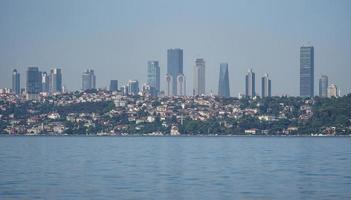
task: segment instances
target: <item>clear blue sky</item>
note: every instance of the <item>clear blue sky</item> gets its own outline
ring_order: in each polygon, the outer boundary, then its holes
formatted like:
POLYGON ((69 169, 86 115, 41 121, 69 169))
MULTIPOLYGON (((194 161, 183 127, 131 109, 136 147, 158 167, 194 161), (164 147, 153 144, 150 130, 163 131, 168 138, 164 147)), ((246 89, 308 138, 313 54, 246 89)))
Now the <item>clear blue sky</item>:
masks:
MULTIPOLYGON (((244 92, 244 77, 249 67, 253 69, 259 79, 265 72, 269 73, 272 80, 273 95, 299 95, 299 46, 312 44, 315 48, 315 90, 317 94, 317 81, 321 74, 327 74, 331 83, 335 83, 340 87, 343 94, 351 92, 351 0, 345 0, 190 0, 169 1, 165 0, 127 0, 123 1, 113 0, 109 1, 69 0, 0 0, 0 87, 11 87, 11 69, 16 68, 21 72, 23 88, 25 84, 25 71, 28 66, 38 66, 44 71, 48 71, 52 66, 63 68, 63 83, 71 90, 81 88, 81 72, 88 67, 96 70, 98 88, 107 86, 110 79, 117 79, 123 84, 129 79, 137 79, 141 82, 146 82, 146 64, 148 60, 159 60, 161 67, 161 87, 164 88, 164 76, 166 72, 166 49, 171 48, 184 48, 184 69, 187 80, 188 92, 192 87, 192 69, 195 57, 203 57, 206 63, 207 92, 217 92, 219 67, 220 62, 229 62, 231 95, 236 97, 239 92, 244 92)), ((256 88, 260 89, 260 82, 257 78, 256 88)))

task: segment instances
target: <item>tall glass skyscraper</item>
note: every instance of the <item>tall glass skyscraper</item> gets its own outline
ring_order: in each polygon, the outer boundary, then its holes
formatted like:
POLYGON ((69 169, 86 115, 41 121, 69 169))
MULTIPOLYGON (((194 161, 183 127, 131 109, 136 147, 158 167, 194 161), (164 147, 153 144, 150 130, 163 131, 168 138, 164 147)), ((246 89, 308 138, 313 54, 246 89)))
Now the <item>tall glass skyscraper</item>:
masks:
POLYGON ((228 67, 228 63, 222 63, 220 64, 219 81, 218 92, 218 96, 225 97, 230 97, 229 77, 228 67))
POLYGON ((312 46, 306 47, 304 46, 300 48, 300 96, 305 97, 313 97, 314 95, 314 47, 312 46))
POLYGON ((245 82, 246 81, 245 87, 246 85, 245 92, 246 97, 252 97, 256 96, 255 87, 255 74, 252 70, 251 68, 248 72, 248 73, 246 76, 245 82))
POLYGON ((194 70, 193 75, 193 95, 204 95, 205 93, 205 63, 204 59, 200 58, 195 60, 194 70))
POLYGON ((18 94, 20 94, 20 72, 19 74, 15 68, 12 73, 12 87, 13 93, 18 94))
POLYGON ((26 91, 27 99, 30 100, 35 100, 39 98, 39 92, 40 94, 42 87, 41 80, 41 71, 40 73, 38 67, 28 67, 27 72, 26 91))
POLYGON ((181 74, 183 74, 183 50, 181 49, 168 49, 167 52, 167 76, 170 76, 171 78, 170 80, 172 81, 171 86, 171 95, 176 96, 177 94, 177 76, 181 74))
POLYGON ((41 73, 42 81, 42 92, 49 92, 50 90, 50 79, 49 75, 45 72, 43 72, 41 73))
POLYGON ((53 93, 61 93, 62 91, 62 76, 61 69, 57 68, 55 68, 50 70, 50 92, 53 93))
POLYGON ((83 90, 96 89, 96 77, 94 73, 94 71, 95 70, 89 69, 84 72, 83 71, 82 80, 82 88, 83 90))
POLYGON ((157 61, 148 61, 147 74, 147 84, 149 84, 151 86, 152 96, 157 96, 160 91, 160 69, 159 62, 157 61))
POLYGON ((323 74, 319 80, 319 96, 322 97, 326 97, 329 95, 327 94, 328 88, 328 76, 324 75, 323 74))
POLYGON ((111 92, 119 91, 118 90, 118 80, 110 80, 110 87, 109 88, 111 92))
POLYGON ((261 92, 262 97, 271 97, 271 79, 270 81, 269 77, 267 73, 262 77, 262 94, 261 92))
POLYGON ((137 80, 129 80, 128 83, 128 90, 130 95, 137 95, 139 92, 139 84, 137 80))

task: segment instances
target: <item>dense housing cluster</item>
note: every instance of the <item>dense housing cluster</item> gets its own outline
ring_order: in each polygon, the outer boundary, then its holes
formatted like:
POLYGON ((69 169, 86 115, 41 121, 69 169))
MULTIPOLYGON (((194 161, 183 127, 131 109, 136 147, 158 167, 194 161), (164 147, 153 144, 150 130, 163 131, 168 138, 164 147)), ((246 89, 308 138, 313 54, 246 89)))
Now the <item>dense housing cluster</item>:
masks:
POLYGON ((291 97, 247 98, 226 98, 214 96, 154 97, 150 95, 122 95, 118 92, 111 92, 104 90, 90 90, 92 91, 67 93, 49 96, 42 96, 37 100, 27 100, 13 94, 0 94, 0 133, 5 134, 34 135, 46 134, 59 135, 69 134, 100 135, 233 135, 316 135, 345 135, 351 133, 351 95, 337 98, 322 98, 318 97, 312 98, 291 97))

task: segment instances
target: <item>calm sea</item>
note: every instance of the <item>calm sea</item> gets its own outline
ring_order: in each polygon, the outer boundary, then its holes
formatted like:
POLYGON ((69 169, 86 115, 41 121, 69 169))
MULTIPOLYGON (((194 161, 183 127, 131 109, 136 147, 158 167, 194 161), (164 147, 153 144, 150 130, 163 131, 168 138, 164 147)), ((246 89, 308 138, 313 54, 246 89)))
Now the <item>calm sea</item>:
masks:
POLYGON ((247 199, 268 200, 275 199, 279 200, 314 199, 351 199, 351 138, 347 137, 0 137, 0 199, 160 199, 247 199))

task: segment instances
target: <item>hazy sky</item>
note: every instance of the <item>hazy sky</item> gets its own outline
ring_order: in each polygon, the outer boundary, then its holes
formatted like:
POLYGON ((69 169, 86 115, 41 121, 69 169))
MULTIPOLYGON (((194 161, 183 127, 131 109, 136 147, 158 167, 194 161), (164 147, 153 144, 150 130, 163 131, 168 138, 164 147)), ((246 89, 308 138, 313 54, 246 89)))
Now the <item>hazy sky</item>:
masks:
POLYGON ((329 75, 329 83, 335 83, 340 87, 343 94, 351 92, 351 0, 329 0, 213 0, 127 0, 123 1, 113 0, 109 1, 99 0, 94 1, 82 0, 0 0, 0 87, 11 87, 11 70, 16 67, 21 74, 22 87, 25 87, 25 71, 28 66, 38 66, 43 71, 48 71, 52 67, 62 67, 64 85, 71 90, 81 88, 81 73, 87 68, 95 69, 98 87, 108 86, 110 79, 118 79, 122 85, 129 79, 137 79, 142 83, 146 81, 147 60, 159 60, 161 67, 161 88, 165 86, 167 48, 182 48, 184 52, 184 71, 187 78, 188 95, 192 87, 193 66, 195 58, 205 58, 206 64, 207 92, 217 92, 220 62, 228 62, 231 93, 232 97, 244 92, 244 77, 248 69, 252 67, 256 74, 256 89, 260 92, 260 79, 266 71, 272 79, 272 95, 299 95, 299 49, 301 45, 313 45, 315 49, 315 93, 318 94, 318 78, 323 74, 329 75))

